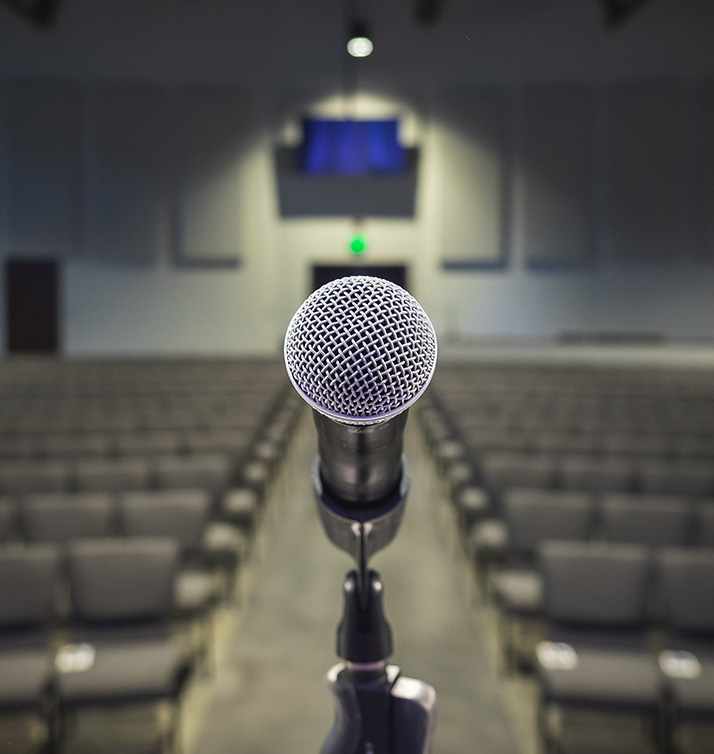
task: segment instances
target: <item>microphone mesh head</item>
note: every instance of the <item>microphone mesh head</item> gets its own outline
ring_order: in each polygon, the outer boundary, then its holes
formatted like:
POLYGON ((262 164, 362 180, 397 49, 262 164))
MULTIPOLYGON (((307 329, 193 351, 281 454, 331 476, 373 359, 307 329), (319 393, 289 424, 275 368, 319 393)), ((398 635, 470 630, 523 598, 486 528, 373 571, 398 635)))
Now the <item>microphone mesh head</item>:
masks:
POLYGON ((332 281, 318 289, 305 301, 292 318, 286 334, 284 351, 287 370, 292 383, 305 400, 322 414, 343 423, 370 424, 389 419, 407 409, 426 389, 432 377, 436 363, 437 343, 432 323, 418 302, 400 286, 379 278, 364 276, 351 276, 332 281))

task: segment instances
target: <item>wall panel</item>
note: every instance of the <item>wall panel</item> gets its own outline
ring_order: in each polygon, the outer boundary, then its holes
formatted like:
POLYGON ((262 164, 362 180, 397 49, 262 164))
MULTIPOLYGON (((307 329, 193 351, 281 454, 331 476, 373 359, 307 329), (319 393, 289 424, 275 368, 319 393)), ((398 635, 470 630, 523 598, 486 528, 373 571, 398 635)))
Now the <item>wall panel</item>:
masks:
POLYGON ((695 141, 695 171, 693 211, 694 216, 693 220, 696 230, 698 255, 710 263, 714 261, 714 95, 714 82, 710 81, 697 87, 695 107, 697 118, 695 141))
POLYGON ((608 119, 609 162, 608 167, 608 223, 614 258, 622 262, 676 262, 686 258, 687 252, 684 246, 684 209, 687 175, 687 145, 689 114, 689 102, 685 86, 675 83, 633 83, 615 87, 610 91, 608 119))
POLYGON ((593 260, 595 215, 593 204, 594 163, 594 143, 593 139, 594 105, 592 90, 581 87, 554 86, 530 88, 524 93, 522 113, 523 153, 520 173, 523 181, 525 259, 530 266, 578 266, 593 260))
POLYGON ((441 204, 440 217, 441 260, 444 267, 453 269, 501 266, 505 264, 508 241, 510 182, 510 158, 505 96, 501 90, 484 88, 449 93, 440 98, 437 111, 439 115, 437 141, 440 160, 439 192, 441 204))
POLYGON ((184 90, 174 100, 174 166, 175 172, 174 245, 177 261, 192 264, 224 264, 237 263, 242 254, 241 241, 241 211, 247 190, 244 167, 252 131, 251 125, 253 120, 249 102, 241 93, 207 90, 184 90))
POLYGON ((70 85, 51 82, 24 82, 7 85, 6 100, 7 230, 5 235, 6 253, 14 255, 33 255, 68 256, 77 252, 80 220, 79 212, 82 106, 82 99, 78 91, 70 85))
POLYGON ((88 257, 114 262, 150 263, 155 260, 162 240, 162 216, 167 200, 167 129, 170 125, 167 115, 166 96, 163 90, 137 85, 100 87, 91 92, 89 99, 89 144, 86 164, 84 204, 85 214, 85 242, 88 257))

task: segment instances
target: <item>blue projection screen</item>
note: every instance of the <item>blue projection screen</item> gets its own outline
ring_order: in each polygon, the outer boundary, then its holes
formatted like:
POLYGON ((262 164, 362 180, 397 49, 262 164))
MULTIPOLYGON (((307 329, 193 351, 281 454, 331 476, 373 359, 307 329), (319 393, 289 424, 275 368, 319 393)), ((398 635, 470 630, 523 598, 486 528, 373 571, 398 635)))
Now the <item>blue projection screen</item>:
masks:
POLYGON ((299 152, 299 168, 309 175, 346 175, 393 174, 403 173, 407 168, 404 149, 398 141, 398 123, 397 119, 383 120, 344 120, 307 118, 303 120, 304 140, 299 152))

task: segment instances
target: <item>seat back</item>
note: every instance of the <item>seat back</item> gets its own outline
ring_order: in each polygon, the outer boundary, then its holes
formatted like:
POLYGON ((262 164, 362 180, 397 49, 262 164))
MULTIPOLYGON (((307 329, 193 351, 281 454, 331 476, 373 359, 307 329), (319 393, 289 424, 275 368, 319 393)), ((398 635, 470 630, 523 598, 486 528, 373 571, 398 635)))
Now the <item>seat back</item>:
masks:
POLYGON ((13 498, 7 497, 0 497, 0 543, 4 543, 13 538, 16 533, 16 506, 13 498))
POLYGON ((593 515, 593 499, 589 493, 552 490, 517 488, 506 491, 503 497, 504 516, 509 536, 509 547, 513 557, 531 559, 535 556, 535 550, 540 542, 551 539, 584 540, 588 538, 591 532, 593 515))
POLYGON ((151 479, 151 465, 147 458, 126 456, 117 458, 113 457, 105 458, 84 458, 77 461, 76 468, 76 484, 78 489, 85 491, 93 491, 108 492, 124 490, 144 489, 148 487, 151 479))
POLYGON ((109 536, 112 532, 113 507, 111 498, 108 494, 98 493, 60 493, 29 496, 25 499, 22 512, 23 530, 27 540, 33 542, 46 542, 65 543, 73 539, 104 537, 109 536))
POLYGON ((601 457, 590 454, 566 455, 562 461, 560 471, 560 481, 563 487, 570 489, 590 490, 603 492, 628 491, 632 488, 634 475, 634 468, 632 460, 626 457, 610 456, 601 457))
POLYGON ((657 560, 659 584, 662 592, 665 620, 671 643, 705 645, 710 649, 714 649, 714 548, 689 548, 666 548, 661 551, 657 560))
POLYGON ((59 554, 54 546, 46 544, 29 545, 18 543, 13 543, 0 546, 0 631, 11 631, 21 629, 39 629, 47 625, 52 616, 57 585, 59 566, 59 554))
POLYGON ((640 485, 644 491, 665 494, 676 494, 697 497, 711 497, 714 493, 714 469, 709 461, 703 461, 680 459, 664 461, 658 460, 642 461, 639 471, 640 485))
POLYGON ((174 583, 179 561, 179 544, 175 539, 162 537, 134 537, 79 540, 71 543, 69 549, 69 563, 71 598, 75 618, 82 623, 124 623, 159 620, 168 616, 173 605, 174 583))
POLYGON ((206 491, 198 489, 192 490, 177 489, 127 493, 122 496, 119 504, 122 529, 128 536, 167 536, 177 538, 184 552, 200 548, 203 533, 208 521, 210 497, 206 491))
POLYGON ((64 461, 56 460, 34 460, 6 461, 0 462, 0 492, 11 495, 41 492, 52 492, 64 490, 68 486, 70 475, 69 467, 64 461))
POLYGON ((518 452, 494 452, 484 453, 481 459, 481 475, 488 490, 495 494, 512 487, 534 487, 545 488, 553 486, 555 463, 552 455, 546 454, 530 454, 518 452))
POLYGON ((703 547, 710 547, 714 548, 714 500, 707 500, 701 502, 695 511, 694 518, 694 544, 703 547))
POLYGON ((220 453, 199 453, 192 455, 185 456, 177 455, 162 455, 157 457, 157 466, 156 471, 158 486, 165 488, 198 488, 207 490, 215 495, 223 493, 230 485, 233 473, 233 462, 230 456, 220 453))
POLYGON ((542 544, 539 552, 540 566, 543 578, 543 596, 544 612, 550 636, 571 632, 593 643, 609 643, 643 638, 647 621, 648 593, 650 585, 650 562, 647 547, 638 545, 591 542, 548 541, 542 544))
POLYGON ((651 546, 684 546, 692 540, 692 509, 688 499, 676 496, 638 494, 640 495, 608 495, 603 499, 601 510, 604 537, 609 541, 638 543, 651 546))

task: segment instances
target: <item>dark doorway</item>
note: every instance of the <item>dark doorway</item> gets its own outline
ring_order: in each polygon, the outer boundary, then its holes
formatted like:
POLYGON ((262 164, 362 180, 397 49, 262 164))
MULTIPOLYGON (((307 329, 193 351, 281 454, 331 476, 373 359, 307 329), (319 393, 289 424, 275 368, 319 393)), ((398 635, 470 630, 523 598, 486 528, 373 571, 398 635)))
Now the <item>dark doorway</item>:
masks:
POLYGON ((58 304, 58 263, 54 260, 8 260, 5 269, 6 339, 6 346, 9 354, 31 353, 36 354, 57 354, 59 341, 58 304))
POLYGON ((385 279, 407 289, 407 270, 405 265, 377 265, 373 266, 355 265, 332 266, 328 265, 313 265, 313 291, 331 281, 338 278, 353 275, 366 275, 385 279))

